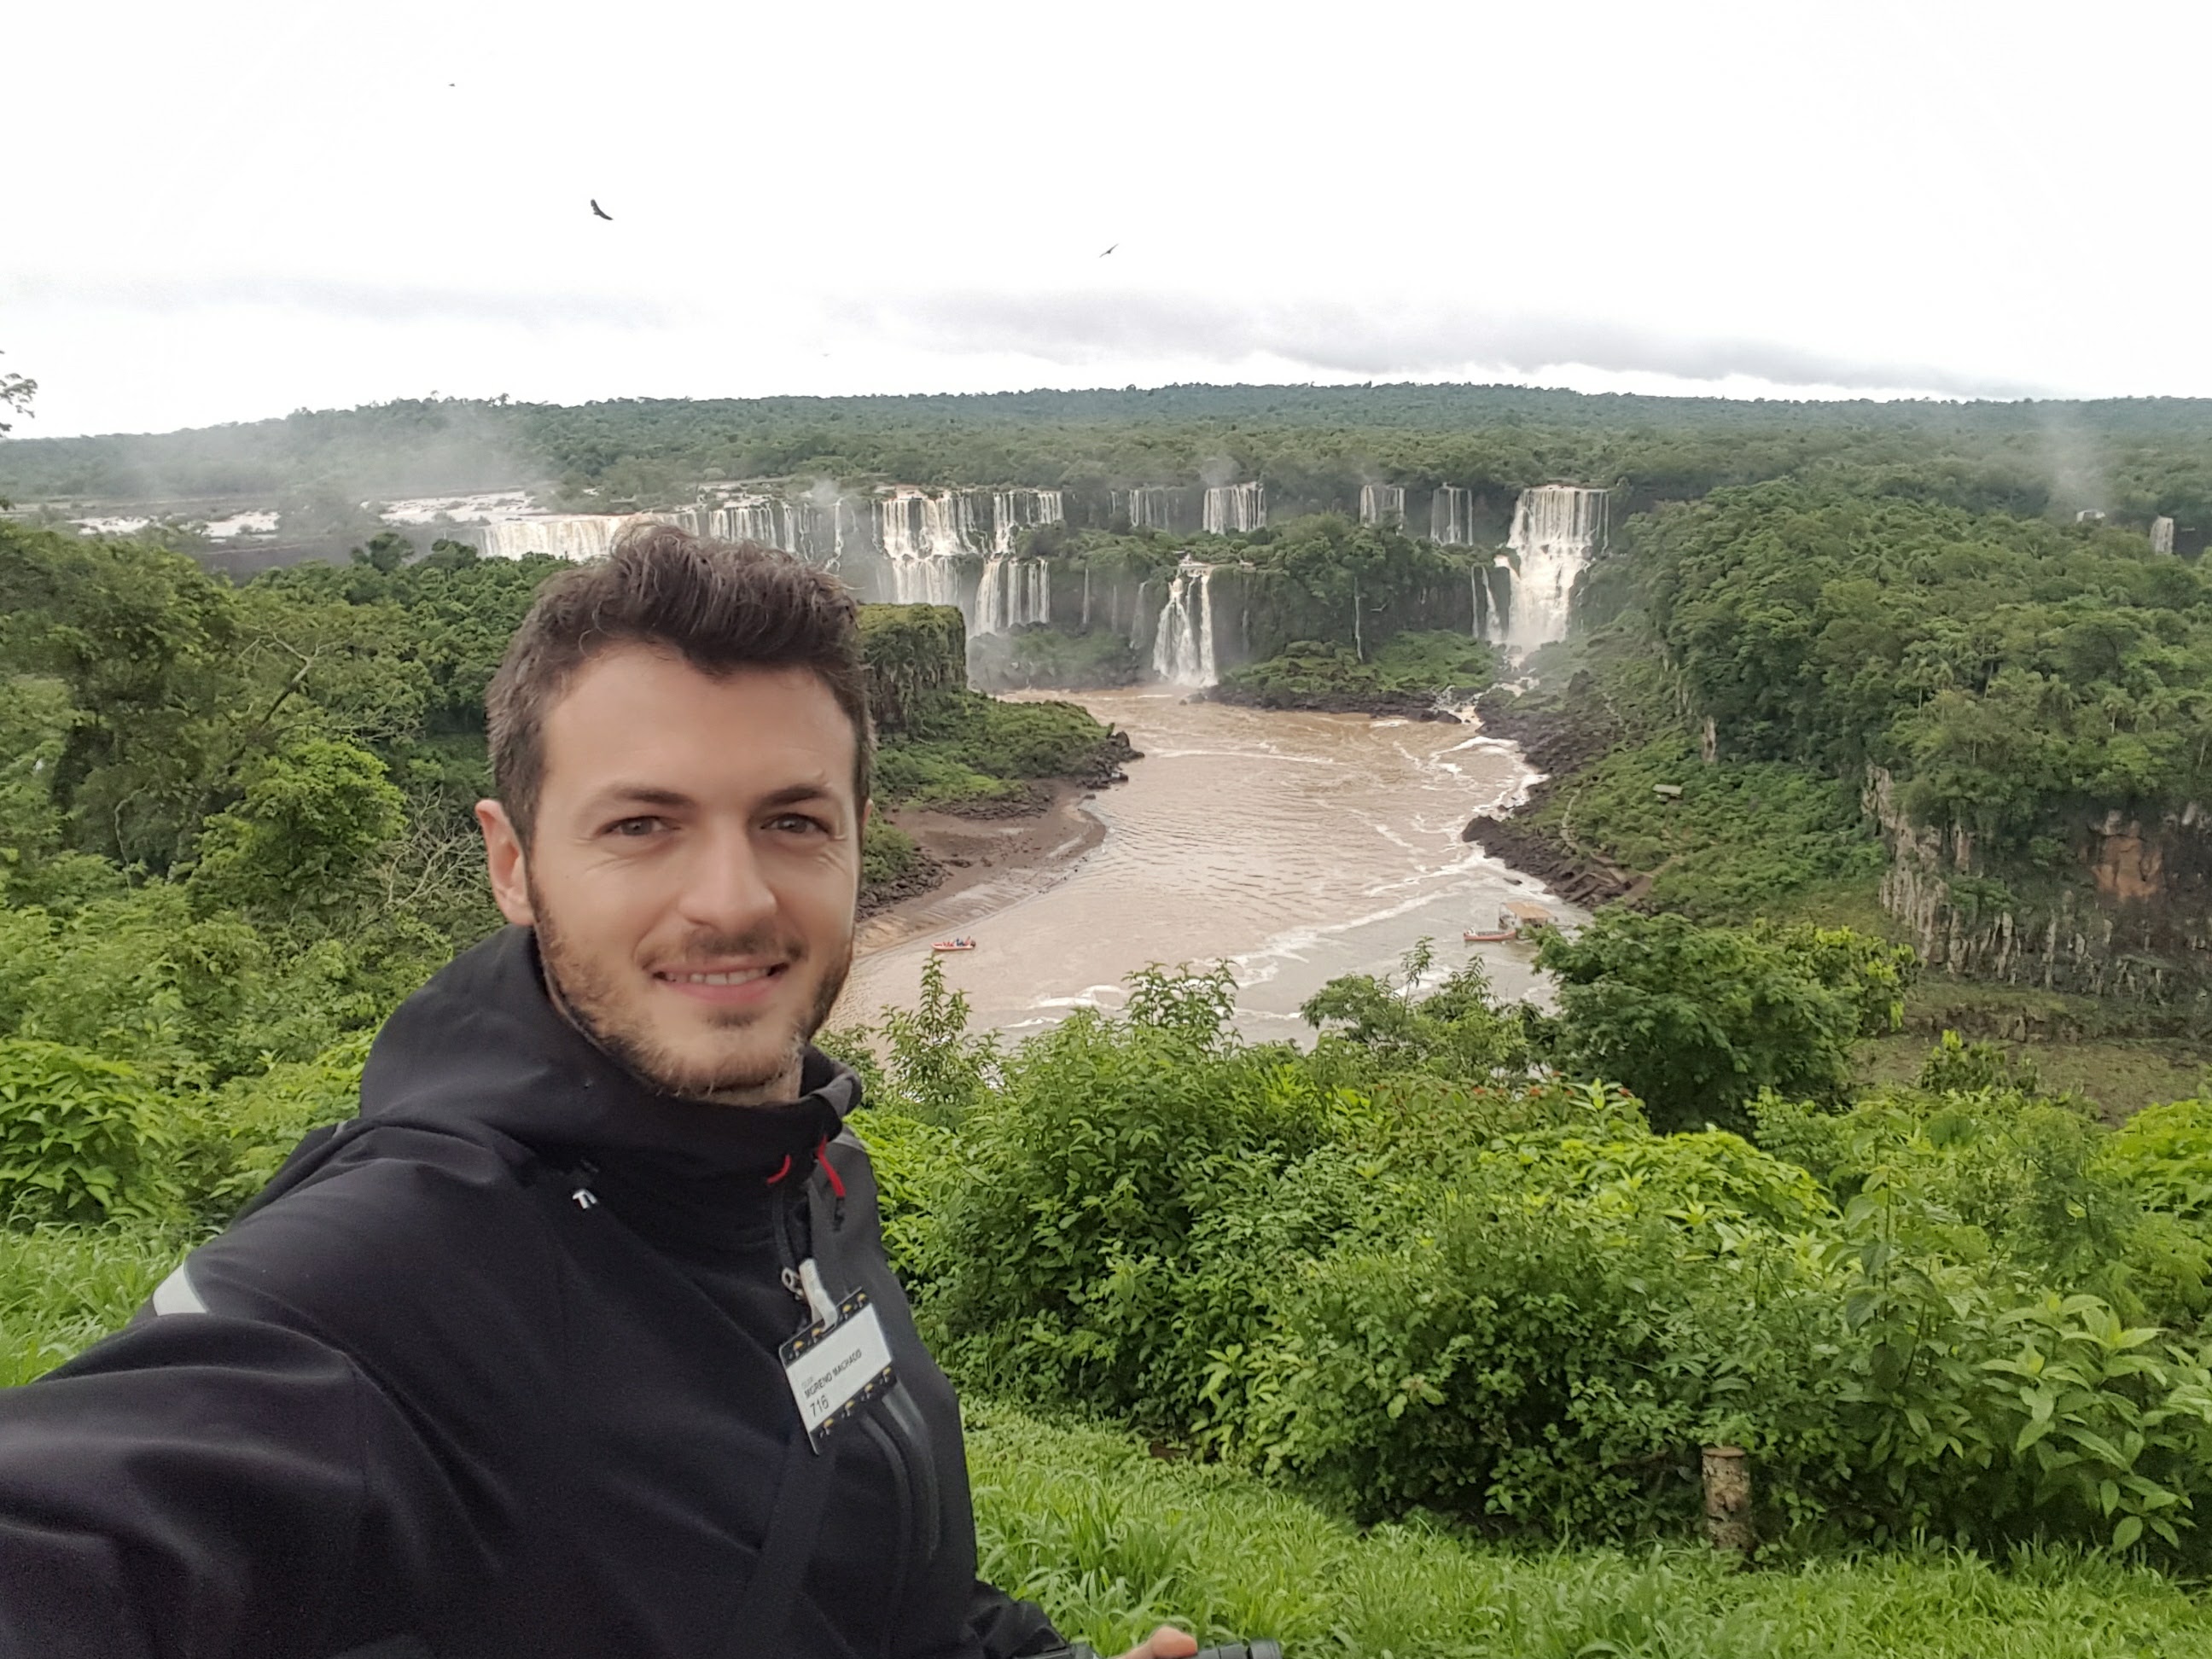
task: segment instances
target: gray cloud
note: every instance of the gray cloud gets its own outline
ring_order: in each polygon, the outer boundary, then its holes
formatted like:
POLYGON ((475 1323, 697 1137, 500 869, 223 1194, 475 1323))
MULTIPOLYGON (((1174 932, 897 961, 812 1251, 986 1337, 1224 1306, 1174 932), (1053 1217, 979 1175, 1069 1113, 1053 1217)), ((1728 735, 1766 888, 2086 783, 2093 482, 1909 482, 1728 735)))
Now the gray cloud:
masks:
POLYGON ((585 292, 502 293, 456 287, 386 283, 282 275, 158 276, 130 278, 64 276, 33 274, 4 279, 0 297, 12 303, 125 311, 155 315, 222 309, 291 310, 344 321, 502 323, 535 327, 585 325, 643 329, 667 327, 676 319, 671 309, 657 301, 633 295, 585 292))
POLYGON ((1856 360, 1755 339, 1677 335, 1595 320, 1495 313, 1407 298, 1360 304, 1332 301, 1226 302, 1193 295, 1104 293, 1009 294, 952 290, 892 301, 848 299, 830 303, 833 315, 842 324, 944 349, 1011 351, 1076 366, 1135 356, 1202 356, 1226 364, 1261 355, 1320 371, 1382 378, 1480 366, 1525 374, 1572 364, 1619 373, 1645 372, 1701 382, 1741 375, 1787 386, 1818 386, 1975 397, 2033 396, 2033 390, 1928 364, 1856 360))

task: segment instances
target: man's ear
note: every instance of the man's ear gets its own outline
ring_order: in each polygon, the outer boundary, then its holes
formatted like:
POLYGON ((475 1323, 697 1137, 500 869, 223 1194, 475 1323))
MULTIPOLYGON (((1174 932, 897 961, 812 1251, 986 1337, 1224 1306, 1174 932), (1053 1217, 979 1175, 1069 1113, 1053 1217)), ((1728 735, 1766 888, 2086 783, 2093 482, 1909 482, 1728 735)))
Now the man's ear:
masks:
POLYGON ((484 837, 488 877, 497 906, 508 923, 526 927, 533 926, 536 919, 530 897, 526 848, 502 804, 495 799, 479 799, 473 810, 484 837))

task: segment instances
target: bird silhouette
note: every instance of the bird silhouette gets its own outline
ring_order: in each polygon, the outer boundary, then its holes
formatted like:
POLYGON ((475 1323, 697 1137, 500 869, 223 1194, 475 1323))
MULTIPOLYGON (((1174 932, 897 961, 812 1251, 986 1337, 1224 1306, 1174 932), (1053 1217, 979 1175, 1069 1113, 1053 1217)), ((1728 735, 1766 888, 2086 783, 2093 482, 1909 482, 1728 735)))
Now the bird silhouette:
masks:
POLYGON ((1109 255, 1119 246, 1118 241, 1115 244, 1111 245, 1098 256, 1102 258, 1109 255))
POLYGON ((591 210, 596 216, 611 222, 612 216, 605 212, 594 198, 590 201, 591 210))

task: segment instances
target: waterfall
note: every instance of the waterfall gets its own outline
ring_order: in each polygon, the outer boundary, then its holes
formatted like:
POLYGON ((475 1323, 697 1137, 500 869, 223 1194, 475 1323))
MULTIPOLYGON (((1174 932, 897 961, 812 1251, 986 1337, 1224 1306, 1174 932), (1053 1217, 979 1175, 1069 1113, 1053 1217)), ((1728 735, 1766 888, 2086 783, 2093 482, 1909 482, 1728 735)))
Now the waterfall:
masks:
POLYGON ((1202 528, 1208 534, 1241 533, 1261 528, 1267 521, 1264 483, 1255 482, 1207 488, 1205 491, 1202 528))
POLYGON ((1015 551, 1017 533, 1021 530, 1064 521, 1064 496, 1060 489, 1012 489, 992 492, 992 551, 1003 556, 1015 551))
POLYGON ((1440 544, 1449 545, 1468 545, 1473 544, 1473 493, 1471 489, 1440 484, 1431 495, 1430 538, 1440 544))
POLYGON ((1173 531, 1173 502, 1170 489, 1162 487, 1139 487, 1109 491, 1109 516, 1127 519, 1133 530, 1151 529, 1173 531))
POLYGON ((2153 520, 2149 534, 2151 550, 2158 554, 2172 554, 2174 550, 2174 521, 2171 517, 2159 516, 2153 520))
POLYGON ((654 513, 629 515, 609 514, 550 515, 497 520, 480 526, 480 550, 484 556, 516 559, 538 552, 579 562, 606 556, 623 531, 639 523, 680 523, 678 515, 654 513))
POLYGON ((1156 629, 1152 653, 1152 671, 1156 676, 1172 684, 1210 687, 1218 681, 1210 586, 1214 567, 1185 558, 1176 571, 1156 629))
POLYGON ((1383 484, 1365 484, 1361 489, 1359 512, 1361 522, 1372 525, 1402 526, 1406 517, 1405 489, 1401 486, 1383 484))
POLYGON ((1565 637, 1573 586, 1593 554, 1603 547, 1607 528, 1607 491, 1569 485, 1546 485, 1522 491, 1517 502, 1508 542, 1514 565, 1510 607, 1503 634, 1493 625, 1491 636, 1514 649, 1525 650, 1565 637))
POLYGON ((1018 626, 1048 623, 1050 619, 1049 566, 1044 559, 1015 559, 993 556, 985 562, 976 598, 974 633, 977 635, 1007 632, 1018 626))
POLYGON ((892 572, 895 603, 957 605, 962 560, 976 556, 974 538, 976 524, 973 499, 966 492, 932 491, 901 487, 878 502, 879 540, 892 572))
POLYGON ((763 496, 739 496, 707 512, 703 533, 718 539, 755 542, 790 552, 798 551, 797 515, 791 504, 763 496))

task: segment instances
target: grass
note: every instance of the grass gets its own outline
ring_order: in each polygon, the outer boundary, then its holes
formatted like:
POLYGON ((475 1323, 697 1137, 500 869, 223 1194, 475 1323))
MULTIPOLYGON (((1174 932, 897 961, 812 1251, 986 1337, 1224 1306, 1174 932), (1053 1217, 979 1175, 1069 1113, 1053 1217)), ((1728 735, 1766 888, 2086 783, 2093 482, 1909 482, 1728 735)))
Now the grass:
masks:
POLYGON ((2060 1552, 2024 1553, 2002 1568, 1944 1550, 1838 1558, 1743 1572, 1691 1544, 1641 1551, 1572 1550, 1522 1553, 1413 1525, 1359 1530, 1299 1498, 1230 1469, 1154 1462, 1133 1439, 1106 1430, 1055 1425, 1004 1407, 970 1401, 968 1427, 985 1577, 1047 1607, 1066 1634, 1119 1653, 1159 1622, 1180 1623, 1211 1640, 1272 1636, 1292 1655, 1374 1659, 2075 1659, 2078 1656, 2212 1655, 2212 1612, 2182 1587, 2151 1571, 2060 1552))
POLYGON ((125 1322, 188 1250, 188 1242, 167 1230, 118 1228, 51 1227, 24 1231, 0 1231, 0 1387, 28 1382, 125 1322))
MULTIPOLYGON (((2009 1058, 2032 1062, 2045 1090, 2077 1095, 2095 1103, 2109 1120, 2118 1121, 2148 1105, 2202 1096, 2204 1074, 2212 1057, 2200 1046, 2174 1039, 2114 1038, 2051 1042, 1999 1041, 2009 1058)), ((1865 1086, 1914 1082, 1932 1044, 1925 1033, 1910 1031, 1860 1042, 1855 1054, 1858 1083, 1865 1086)))

